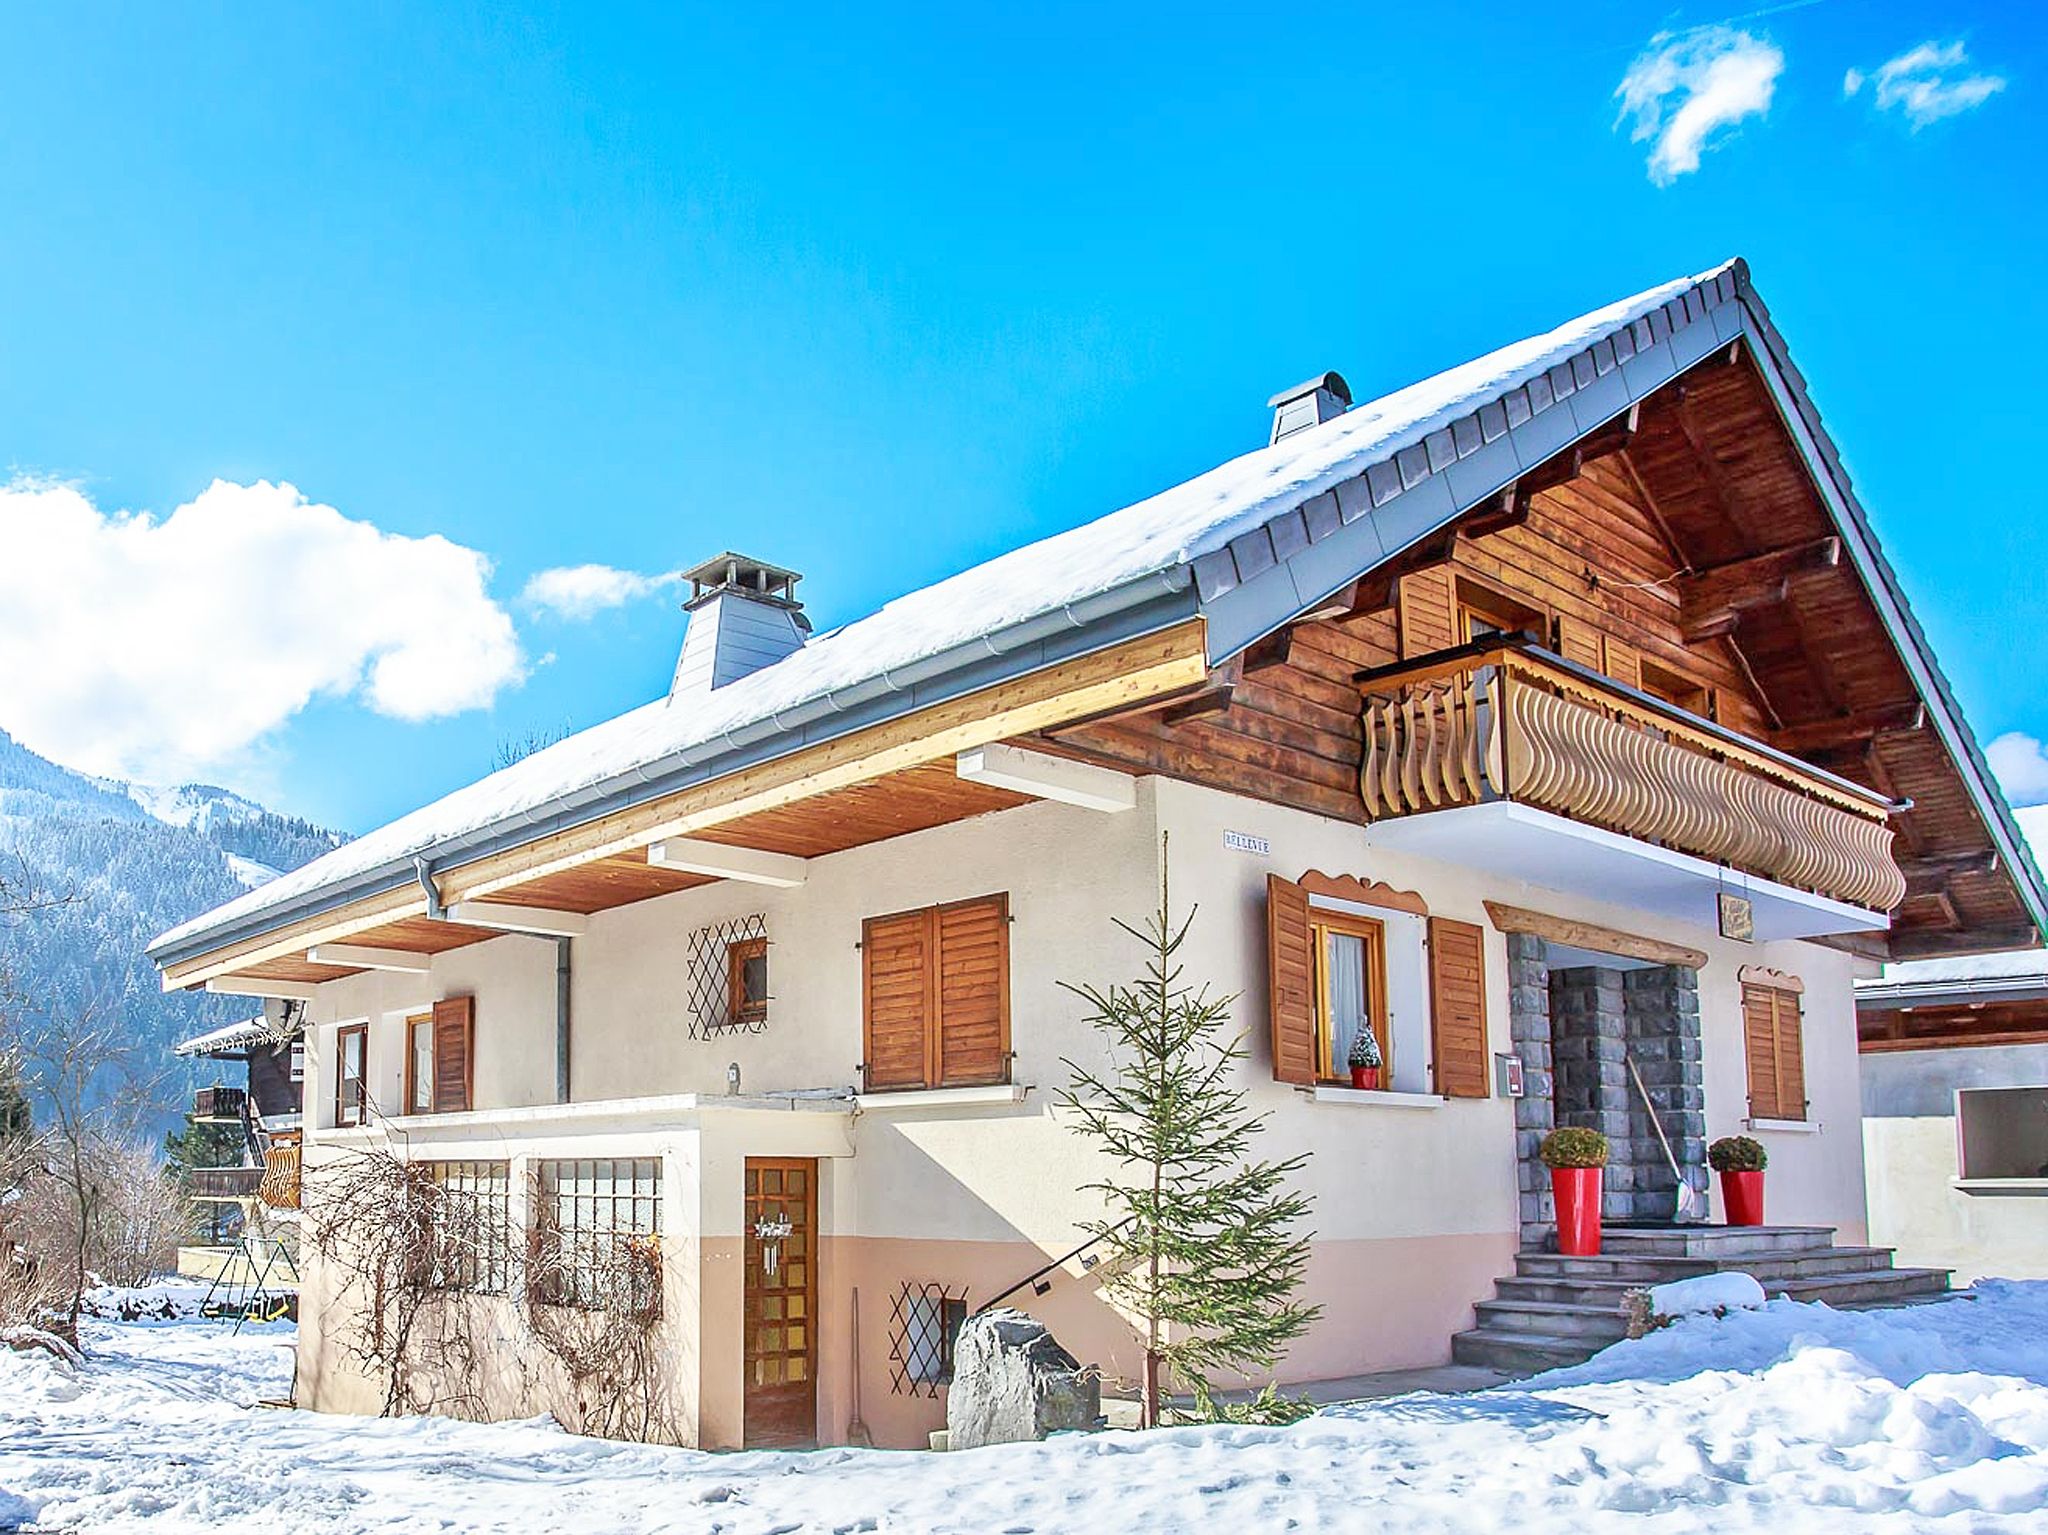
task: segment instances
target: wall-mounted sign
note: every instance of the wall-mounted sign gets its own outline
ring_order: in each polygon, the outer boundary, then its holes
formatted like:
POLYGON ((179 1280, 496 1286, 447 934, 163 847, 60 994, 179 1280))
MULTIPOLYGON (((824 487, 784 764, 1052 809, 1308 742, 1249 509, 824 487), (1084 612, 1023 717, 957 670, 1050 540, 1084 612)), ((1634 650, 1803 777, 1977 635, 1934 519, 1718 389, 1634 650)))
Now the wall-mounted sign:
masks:
POLYGON ((1271 853, 1270 842, 1266 838, 1254 836, 1233 830, 1225 830, 1223 834, 1224 846, 1228 849, 1240 852, 1264 856, 1271 853))
POLYGON ((1748 942, 1754 939, 1753 905, 1749 897, 1725 891, 1717 892, 1719 930, 1721 935, 1734 940, 1748 942))
POLYGON ((1509 1052, 1502 1052, 1495 1055, 1496 1075, 1496 1089, 1499 1096, 1510 1098, 1520 1098, 1526 1095, 1524 1064, 1519 1055, 1509 1052))

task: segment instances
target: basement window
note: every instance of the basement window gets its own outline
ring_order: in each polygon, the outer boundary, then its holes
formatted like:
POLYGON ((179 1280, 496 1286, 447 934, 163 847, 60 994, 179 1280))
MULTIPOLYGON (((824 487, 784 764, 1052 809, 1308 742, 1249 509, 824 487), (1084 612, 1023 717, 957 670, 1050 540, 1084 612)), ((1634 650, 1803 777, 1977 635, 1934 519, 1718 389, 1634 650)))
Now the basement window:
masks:
POLYGON ((2012 1087, 1958 1089, 1956 1093, 1960 1176, 1967 1181, 2048 1179, 2048 1084, 2012 1087))
POLYGON ((939 1282, 901 1281, 891 1305, 891 1381, 893 1394, 932 1397, 952 1381, 956 1338, 968 1315, 966 1287, 950 1288, 939 1282))

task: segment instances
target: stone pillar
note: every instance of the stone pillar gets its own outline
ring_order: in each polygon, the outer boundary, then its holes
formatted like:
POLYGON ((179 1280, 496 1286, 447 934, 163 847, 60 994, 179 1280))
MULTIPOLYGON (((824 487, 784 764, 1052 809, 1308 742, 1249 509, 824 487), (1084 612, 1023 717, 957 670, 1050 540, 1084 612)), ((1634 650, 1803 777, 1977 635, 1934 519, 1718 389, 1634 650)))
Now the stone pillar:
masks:
MULTIPOLYGON (((1707 1187, 1701 1031, 1696 972, 1679 965, 1631 970, 1623 979, 1627 1046, 1688 1184, 1703 1195, 1707 1187)), ((1640 1094, 1629 1085, 1629 1158, 1634 1171, 1633 1218, 1644 1220, 1669 1220, 1675 1212, 1677 1182, 1640 1094)))
POLYGON ((1549 973, 1543 940, 1528 934, 1511 932, 1506 935, 1509 966, 1511 1042, 1524 1067, 1524 1096, 1515 1103, 1520 1235, 1523 1248, 1537 1251, 1547 1246, 1554 1230, 1555 1218, 1548 1171, 1537 1157, 1537 1148, 1553 1125, 1553 1087, 1549 973))
POLYGON ((1602 1220, 1623 1223, 1633 1216, 1636 1185, 1629 1108, 1630 1090, 1624 1056, 1626 1036, 1623 972, 1609 967, 1584 966, 1552 971, 1550 983, 1557 1124, 1598 1129, 1610 1139, 1610 1158, 1602 1184, 1602 1220))

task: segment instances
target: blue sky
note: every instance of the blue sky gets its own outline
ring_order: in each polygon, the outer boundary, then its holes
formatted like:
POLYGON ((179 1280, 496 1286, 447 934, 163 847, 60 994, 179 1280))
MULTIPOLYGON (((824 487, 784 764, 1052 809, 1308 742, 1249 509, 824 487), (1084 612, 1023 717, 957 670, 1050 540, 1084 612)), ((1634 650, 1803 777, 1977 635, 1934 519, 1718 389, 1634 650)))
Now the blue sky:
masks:
MULTIPOLYGON (((359 831, 485 772, 505 736, 601 719, 664 690, 683 622, 669 587, 573 620, 521 598, 537 572, 590 563, 653 576, 732 545, 803 570, 811 613, 828 625, 1008 547, 1096 516, 1262 442, 1271 390, 1332 366, 1365 398, 1728 254, 1747 255, 1979 734, 2048 736, 2048 670, 2030 662, 2048 619, 2036 459, 2048 26, 2029 7, 1823 2, 1765 9, 1492 6, 1237 8, 836 8, 10 7, 0 37, 0 449, 15 478, 0 525, 0 724, 63 761, 155 778, 201 774, 359 831)), ((2007 748, 2020 797, 2048 799, 2048 762, 2007 748)))

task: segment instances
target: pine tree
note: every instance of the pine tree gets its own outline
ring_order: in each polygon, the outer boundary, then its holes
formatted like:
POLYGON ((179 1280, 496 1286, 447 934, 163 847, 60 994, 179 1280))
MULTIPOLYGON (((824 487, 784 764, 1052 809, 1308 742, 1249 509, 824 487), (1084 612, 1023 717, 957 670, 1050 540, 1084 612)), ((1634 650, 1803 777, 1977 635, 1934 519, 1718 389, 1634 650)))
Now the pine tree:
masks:
MULTIPOLYGON (((1213 1372, 1272 1368, 1286 1344, 1303 1333, 1322 1309, 1293 1300, 1308 1258, 1309 1236, 1296 1230, 1310 1201, 1288 1187, 1308 1153, 1277 1161, 1252 1161, 1248 1153, 1267 1116, 1251 1112, 1236 1068, 1248 1053, 1230 1018, 1237 997, 1218 998, 1185 981, 1179 957, 1196 913, 1176 922, 1169 897, 1163 837, 1159 908, 1142 929, 1120 920, 1116 924, 1148 950, 1142 976, 1128 984, 1068 986, 1093 1009, 1089 1020, 1109 1044, 1110 1065, 1098 1071, 1065 1060, 1072 1078, 1060 1101, 1119 1169, 1115 1177, 1086 1186, 1104 1197, 1110 1213, 1085 1227, 1107 1251, 1105 1292, 1137 1319, 1145 1334, 1144 1424, 1159 1424, 1161 1393, 1171 1381, 1191 1389, 1203 1417, 1222 1416, 1212 1397, 1213 1372)), ((1259 1411, 1282 1416, 1299 1415, 1272 1391, 1260 1394, 1259 1411)))
POLYGON ((31 1106, 22 1087, 19 1072, 13 1061, 4 1051, 0 1051, 0 1152, 26 1143, 33 1133, 33 1115, 31 1106))

